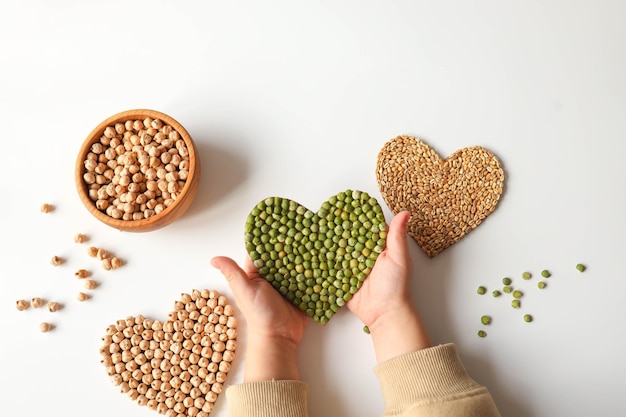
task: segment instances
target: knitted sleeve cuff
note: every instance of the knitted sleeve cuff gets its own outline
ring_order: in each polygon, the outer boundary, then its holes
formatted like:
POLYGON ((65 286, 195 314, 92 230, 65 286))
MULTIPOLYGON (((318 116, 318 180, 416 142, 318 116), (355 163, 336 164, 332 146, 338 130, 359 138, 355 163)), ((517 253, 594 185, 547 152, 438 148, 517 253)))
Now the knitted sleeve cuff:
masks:
POLYGON ((476 382, 469 376, 460 359, 454 344, 445 344, 405 354, 381 363, 375 367, 375 372, 380 382, 385 404, 386 411, 391 414, 403 409, 421 404, 444 401, 447 399, 456 398, 487 390, 476 382))
POLYGON ((268 417, 272 416, 295 417, 307 417, 307 401, 308 385, 300 381, 284 380, 270 381, 249 382, 231 386, 226 391, 228 417, 268 417))

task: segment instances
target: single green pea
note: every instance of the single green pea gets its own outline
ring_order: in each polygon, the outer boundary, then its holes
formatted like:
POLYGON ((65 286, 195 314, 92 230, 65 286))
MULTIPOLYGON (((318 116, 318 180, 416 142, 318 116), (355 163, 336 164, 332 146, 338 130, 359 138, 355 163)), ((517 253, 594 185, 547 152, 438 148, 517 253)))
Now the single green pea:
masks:
POLYGON ((503 288, 503 292, 506 293, 511 293, 512 291, 512 287, 510 286, 504 286, 503 288))
POLYGON ((522 278, 525 280, 529 280, 532 276, 533 275, 529 272, 525 272, 522 274, 522 278))
POLYGON ((497 290, 495 290, 492 292, 492 296, 495 297, 499 297, 501 294, 501 292, 497 290))
POLYGON ((527 322, 531 322, 533 321, 533 317, 529 314, 525 314, 523 317, 524 321, 527 322))
POLYGON ((512 299, 511 305, 513 308, 518 309, 521 307, 521 301, 518 299, 514 299, 513 301, 512 299))
POLYGON ((580 264, 580 263, 576 265, 576 269, 580 272, 584 272, 586 270, 586 266, 582 264, 580 264))
POLYGON ((547 285, 544 281, 540 281, 539 283, 538 281, 537 287, 540 289, 544 289, 547 285))
POLYGON ((547 278, 548 278, 552 275, 551 274, 548 270, 543 270, 541 273, 542 277, 547 278))
POLYGON ((507 286, 511 284, 512 282, 511 278, 506 277, 502 279, 502 283, 507 286))
POLYGON ((484 325, 488 325, 490 324, 492 320, 490 316, 486 315, 483 315, 481 318, 481 323, 484 325))
POLYGON ((368 326, 366 324, 364 327, 363 325, 363 330, 366 334, 370 334, 370 330, 368 326))
POLYGON ((477 293, 480 295, 484 295, 486 293, 487 289, 483 286, 479 286, 477 289, 477 293))
POLYGON ((523 292, 519 290, 514 290, 512 294, 514 298, 518 299, 522 297, 523 296, 523 292))
POLYGON ((479 330, 477 333, 478 336, 482 338, 486 337, 487 335, 487 333, 483 330, 479 330))

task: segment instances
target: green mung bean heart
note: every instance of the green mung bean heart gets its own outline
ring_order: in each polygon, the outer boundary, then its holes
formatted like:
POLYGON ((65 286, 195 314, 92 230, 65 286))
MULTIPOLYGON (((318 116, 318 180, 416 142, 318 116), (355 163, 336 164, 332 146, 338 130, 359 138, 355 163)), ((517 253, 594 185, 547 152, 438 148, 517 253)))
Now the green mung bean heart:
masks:
POLYGON ((362 191, 347 190, 331 197, 323 203, 318 211, 314 212, 291 200, 279 197, 270 197, 259 202, 251 211, 246 221, 244 238, 247 251, 259 273, 266 280, 289 301, 318 323, 326 324, 341 307, 359 290, 385 246, 388 227, 381 207, 375 198, 362 191))

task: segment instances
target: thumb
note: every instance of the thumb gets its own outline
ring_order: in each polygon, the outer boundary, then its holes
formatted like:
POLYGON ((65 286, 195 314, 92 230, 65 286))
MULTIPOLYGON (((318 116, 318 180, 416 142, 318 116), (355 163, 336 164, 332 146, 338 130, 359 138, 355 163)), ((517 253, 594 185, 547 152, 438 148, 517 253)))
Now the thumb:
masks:
POLYGON ((389 255, 393 257, 403 257, 408 251, 407 234, 406 236, 408 222, 410 217, 410 211, 403 211, 395 215, 390 224, 386 243, 387 247, 386 250, 389 255))
POLYGON ((243 293, 250 286, 250 280, 248 276, 245 272, 235 261, 230 258, 222 256, 211 258, 211 265, 218 269, 224 275, 236 298, 240 298, 243 293))

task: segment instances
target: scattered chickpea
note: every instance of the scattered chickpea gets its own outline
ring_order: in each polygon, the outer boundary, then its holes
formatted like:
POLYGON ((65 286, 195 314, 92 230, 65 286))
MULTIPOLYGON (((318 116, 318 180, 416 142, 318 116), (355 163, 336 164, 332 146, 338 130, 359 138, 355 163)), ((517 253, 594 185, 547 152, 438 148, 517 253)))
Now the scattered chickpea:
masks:
POLYGON ((116 269, 122 266, 123 265, 123 261, 117 257, 112 257, 111 260, 111 268, 116 269))
POLYGON ((90 280, 85 280, 84 285, 85 288, 89 290, 90 290, 94 289, 98 287, 98 283, 96 281, 89 279, 90 280))
POLYGON ((31 299, 31 306, 34 308, 39 308, 43 306, 44 305, 44 301, 43 299, 38 297, 35 297, 31 299))
POLYGON ((46 322, 42 322, 39 326, 41 332, 49 332, 53 327, 50 323, 46 322))
POLYGON ((79 233, 75 235, 74 238, 75 243, 79 243, 80 244, 85 243, 88 239, 89 238, 85 235, 81 233, 79 233))
POLYGON ((57 266, 62 264, 64 261, 63 257, 57 256, 56 255, 52 257, 50 262, 53 266, 57 266))
POLYGON ((97 252, 97 255, 98 259, 102 260, 110 258, 111 255, 110 252, 105 249, 99 248, 97 252))
POLYGON ((45 203, 41 205, 40 210, 43 213, 48 213, 54 210, 54 206, 50 204, 46 203, 45 203))
POLYGON ((83 292, 79 292, 77 296, 77 300, 81 302, 88 300, 90 297, 89 295, 83 292))
POLYGON ((111 270, 112 268, 112 264, 111 259, 107 258, 106 259, 102 259, 101 265, 102 263, 102 268, 105 270, 111 270))
POLYGON ((48 310, 51 312, 55 312, 59 310, 62 306, 58 302, 50 301, 52 302, 48 302, 47 307, 48 305, 48 310))
POLYGON ((89 276, 91 274, 85 269, 80 269, 75 272, 75 276, 80 279, 83 279, 89 276))
POLYGON ((92 246, 88 248, 87 253, 90 257, 96 257, 98 253, 99 249, 96 247, 92 246))
POLYGON ((27 309, 30 307, 30 303, 28 301, 24 300, 17 300, 16 303, 16 308, 20 311, 22 311, 27 309))

